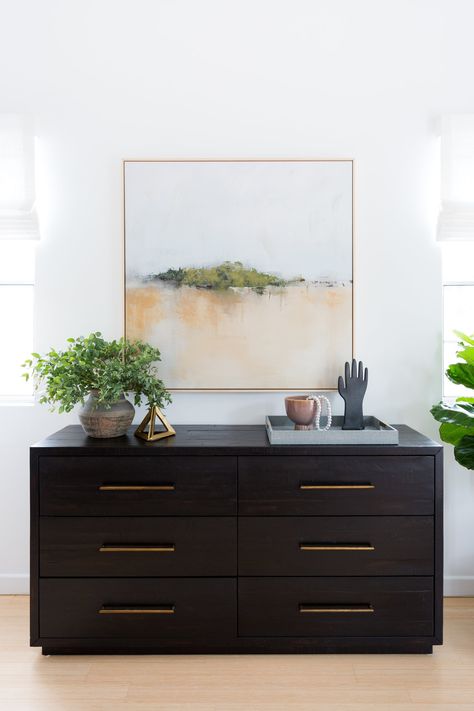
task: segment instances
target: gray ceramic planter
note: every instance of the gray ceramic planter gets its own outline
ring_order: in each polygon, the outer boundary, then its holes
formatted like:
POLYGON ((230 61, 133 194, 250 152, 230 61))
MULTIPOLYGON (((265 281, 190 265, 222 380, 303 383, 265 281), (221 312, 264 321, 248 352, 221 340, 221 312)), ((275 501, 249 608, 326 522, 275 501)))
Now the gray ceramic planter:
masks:
POLYGON ((109 438, 118 437, 124 435, 134 419, 135 407, 122 395, 120 399, 115 403, 111 405, 108 409, 101 405, 97 406, 97 400, 98 390, 92 390, 89 397, 82 408, 79 411, 79 418, 82 426, 87 435, 94 438, 109 438))

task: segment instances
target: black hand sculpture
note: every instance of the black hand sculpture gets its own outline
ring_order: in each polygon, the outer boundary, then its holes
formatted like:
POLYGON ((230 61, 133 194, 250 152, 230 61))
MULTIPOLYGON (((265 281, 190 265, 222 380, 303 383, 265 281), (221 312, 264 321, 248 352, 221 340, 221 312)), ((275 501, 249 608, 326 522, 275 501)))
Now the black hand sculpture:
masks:
POLYGON ((343 430, 359 430, 364 429, 362 404, 368 384, 368 368, 364 370, 362 361, 360 360, 357 373, 357 364, 355 359, 352 360, 352 371, 351 373, 349 362, 345 363, 345 385, 342 375, 338 380, 338 390, 345 403, 343 430))

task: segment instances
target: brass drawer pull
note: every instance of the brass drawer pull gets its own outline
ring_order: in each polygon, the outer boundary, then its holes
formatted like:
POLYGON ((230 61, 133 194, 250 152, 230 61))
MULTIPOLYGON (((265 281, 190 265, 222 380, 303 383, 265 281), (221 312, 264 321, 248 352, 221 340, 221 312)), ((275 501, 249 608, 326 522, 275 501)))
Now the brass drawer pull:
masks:
POLYGON ((350 489, 357 490, 366 490, 375 489, 375 485, 371 483, 358 483, 360 484, 342 483, 333 484, 327 483, 318 483, 304 482, 299 485, 300 490, 346 490, 350 489))
POLYGON ((351 613, 373 613, 374 609, 372 605, 363 603, 361 604, 333 605, 317 604, 299 604, 299 613, 306 613, 315 614, 322 613, 340 613, 344 614, 351 613))
POLYGON ((151 552, 157 552, 161 553, 166 552, 175 552, 175 544, 133 544, 129 545, 115 544, 104 544, 99 548, 99 552, 151 552))
POLYGON ((104 606, 98 610, 98 614, 126 614, 124 615, 133 614, 175 614, 175 609, 174 605, 163 605, 161 606, 114 606, 116 607, 108 606, 104 606))
POLYGON ((342 544, 334 543, 336 544, 320 543, 300 543, 299 546, 300 550, 305 551, 374 551, 375 547, 370 544, 360 543, 356 543, 352 544, 348 543, 342 544))
POLYGON ((176 488, 174 484, 170 483, 154 485, 117 485, 113 484, 107 485, 103 485, 99 486, 99 491, 174 491, 176 488))

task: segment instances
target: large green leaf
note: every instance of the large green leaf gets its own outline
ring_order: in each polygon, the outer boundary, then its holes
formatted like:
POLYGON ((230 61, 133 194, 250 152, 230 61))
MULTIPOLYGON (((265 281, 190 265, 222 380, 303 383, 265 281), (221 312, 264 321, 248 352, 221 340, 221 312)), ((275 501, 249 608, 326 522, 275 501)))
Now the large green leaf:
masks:
POLYGON ((474 346, 469 346, 471 347, 465 347, 464 349, 457 352, 457 357, 461 358, 471 365, 474 365, 474 346))
POLYGON ((460 340, 470 344, 474 346, 474 335, 471 337, 460 331, 456 330, 452 331, 460 340))
POLYGON ((468 412, 459 404, 455 404, 451 406, 447 406, 442 403, 440 403, 431 407, 431 413, 437 421, 455 425, 469 429, 474 428, 474 414, 468 412))
POLYGON ((474 435, 465 435, 458 443, 455 447, 454 450, 455 457, 459 464, 469 469, 474 469, 474 435))
POLYGON ((446 373, 448 379, 457 384, 464 385, 469 388, 474 388, 474 366, 466 363, 456 363, 448 366, 446 373))
MULTIPOLYGON (((456 460, 464 467, 474 470, 474 397, 461 396, 457 399, 455 404, 449 406, 442 403, 433 406, 431 412, 435 419, 441 423, 439 430, 440 436, 443 441, 453 445, 456 460)), ((453 331, 460 340, 457 356, 465 362, 459 362, 449 365, 446 370, 446 375, 451 382, 474 389, 474 334, 470 336, 460 331, 453 331)))
POLYGON ((474 437, 474 427, 470 430, 468 430, 464 427, 458 425, 447 423, 442 423, 439 429, 439 433, 442 441, 453 445, 457 445, 460 440, 468 433, 472 434, 474 437))

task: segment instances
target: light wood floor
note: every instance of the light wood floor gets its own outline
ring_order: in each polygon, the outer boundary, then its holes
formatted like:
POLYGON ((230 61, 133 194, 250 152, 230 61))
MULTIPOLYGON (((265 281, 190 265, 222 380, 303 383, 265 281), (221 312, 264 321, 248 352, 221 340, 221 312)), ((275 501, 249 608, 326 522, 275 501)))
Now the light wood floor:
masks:
POLYGON ((28 598, 24 596, 2 596, 0 602, 0 711, 312 711, 318 708, 333 711, 474 711, 474 598, 450 598, 445 601, 446 621, 444 647, 436 647, 433 655, 337 655, 121 656, 42 657, 41 650, 28 648, 28 598))

